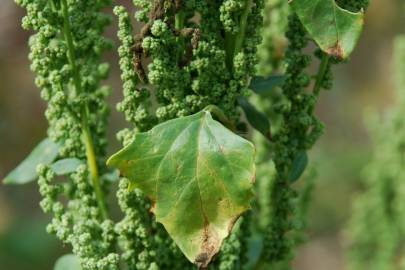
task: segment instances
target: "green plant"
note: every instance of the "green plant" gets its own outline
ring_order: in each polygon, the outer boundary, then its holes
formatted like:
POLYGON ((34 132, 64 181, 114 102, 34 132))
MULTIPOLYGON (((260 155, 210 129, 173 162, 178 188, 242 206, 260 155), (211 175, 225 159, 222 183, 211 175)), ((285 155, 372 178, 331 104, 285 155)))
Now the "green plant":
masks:
POLYGON ((6 177, 5 183, 24 183, 38 179, 44 211, 53 215, 47 230, 72 247, 73 255, 67 255, 56 262, 55 269, 93 269, 201 269, 266 269, 270 267, 288 267, 294 245, 302 239, 301 232, 305 226, 305 216, 312 185, 309 180, 300 194, 292 186, 302 175, 308 163, 307 152, 321 135, 323 126, 313 113, 321 90, 331 87, 331 65, 349 57, 361 33, 364 13, 359 9, 367 7, 366 1, 338 1, 342 7, 356 10, 357 14, 343 9, 333 1, 292 0, 290 7, 281 1, 245 0, 203 1, 135 0, 136 19, 145 25, 134 35, 129 14, 123 6, 113 8, 119 22, 118 36, 122 45, 118 48, 124 99, 117 106, 131 126, 116 134, 125 148, 107 160, 105 149, 107 142, 105 134, 109 109, 106 100, 110 90, 100 82, 108 76, 108 65, 101 61, 102 52, 111 48, 111 42, 102 36, 111 19, 101 11, 112 4, 107 0, 17 0, 18 4, 27 10, 22 27, 36 31, 30 40, 30 59, 42 97, 48 104, 46 115, 49 122, 48 136, 20 166, 6 177), (106 197, 117 181, 118 185, 117 199, 123 214, 121 221, 112 220, 106 197), (317 47, 315 55, 320 58, 319 71, 312 79, 306 72, 312 57, 303 52, 311 39, 317 47), (284 32, 288 40, 285 56, 273 54, 276 42, 284 32), (273 20, 275 14, 290 14, 274 27, 260 28, 273 20), (254 141, 259 154, 255 164, 255 149, 250 141, 254 141), (269 38, 257 50, 263 36, 269 38), (257 56, 267 54, 260 64, 257 56), (331 24, 329 28, 318 28, 325 23, 331 24), (254 128, 261 136, 251 136, 254 128), (258 169, 255 187, 255 165, 258 169), (282 62, 286 64, 285 70, 280 67, 282 62), (274 76, 272 71, 284 74, 274 76))
POLYGON ((350 239, 350 248, 348 252, 349 264, 350 269, 400 269, 404 268, 403 245, 405 234, 404 229, 404 210, 403 206, 404 178, 403 170, 404 166, 405 124, 403 117, 404 113, 405 96, 403 91, 405 84, 404 74, 405 68, 405 36, 400 36, 395 40, 394 53, 394 66, 396 82, 396 103, 384 117, 374 117, 369 124, 374 146, 372 159, 364 171, 364 190, 355 200, 352 219, 348 228, 348 235, 350 239))

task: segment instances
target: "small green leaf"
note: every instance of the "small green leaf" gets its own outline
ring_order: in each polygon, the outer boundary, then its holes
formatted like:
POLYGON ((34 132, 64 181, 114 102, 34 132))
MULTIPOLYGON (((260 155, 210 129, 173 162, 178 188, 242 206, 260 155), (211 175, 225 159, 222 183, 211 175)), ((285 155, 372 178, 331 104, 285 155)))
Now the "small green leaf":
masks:
POLYGON ((73 254, 66 254, 58 259, 55 264, 54 269, 55 270, 80 270, 82 269, 80 263, 80 262, 77 256, 73 254))
POLYGON ((240 106, 243 110, 248 121, 252 127, 261 133, 267 138, 270 139, 271 137, 270 123, 268 117, 263 113, 257 110, 249 101, 242 97, 241 97, 237 99, 240 106))
POLYGON ((264 77, 253 77, 249 87, 252 90, 257 94, 261 95, 266 94, 270 92, 276 87, 282 86, 286 78, 286 76, 282 75, 272 75, 274 76, 264 77))
POLYGON ((363 28, 364 20, 364 12, 355 13, 342 9, 336 4, 334 0, 291 0, 290 2, 295 12, 306 29, 321 49, 329 55, 342 59, 347 58, 353 51, 358 41, 363 28))
POLYGON ((83 162, 80 160, 76 158, 68 158, 60 160, 59 160, 54 163, 51 165, 51 169, 58 175, 65 175, 71 173, 73 173, 83 162))
POLYGON ((230 131, 212 117, 208 111, 203 111, 193 115, 168 121, 157 126, 148 132, 136 134, 132 143, 106 161, 109 166, 119 168, 121 173, 130 180, 134 188, 139 188, 153 201, 152 211, 156 214, 156 220, 162 224, 188 259, 199 267, 205 268, 219 250, 224 238, 228 236, 235 222, 241 214, 250 208, 250 202, 253 197, 253 192, 252 188, 255 176, 255 165, 254 160, 255 150, 253 144, 230 131))
POLYGON ((265 237, 266 236, 262 234, 264 233, 254 231, 250 237, 249 238, 247 244, 247 263, 246 263, 244 268, 242 269, 247 269, 251 270, 256 268, 255 267, 260 259, 260 255, 262 254, 263 248, 263 244, 265 237))
POLYGON ((54 161, 58 155, 58 145, 48 138, 46 138, 38 144, 25 160, 24 160, 11 172, 4 178, 3 183, 8 184, 25 184, 34 181, 37 177, 36 169, 39 164, 43 164, 48 165, 54 161))
POLYGON ((294 159, 292 164, 292 168, 288 178, 290 182, 294 182, 298 180, 301 176, 305 170, 308 164, 308 156, 306 152, 307 151, 302 150, 301 152, 300 150, 294 159))
POLYGON ((113 170, 104 174, 103 177, 103 179, 109 182, 114 182, 118 181, 120 177, 119 172, 120 171, 116 169, 114 170, 113 170))

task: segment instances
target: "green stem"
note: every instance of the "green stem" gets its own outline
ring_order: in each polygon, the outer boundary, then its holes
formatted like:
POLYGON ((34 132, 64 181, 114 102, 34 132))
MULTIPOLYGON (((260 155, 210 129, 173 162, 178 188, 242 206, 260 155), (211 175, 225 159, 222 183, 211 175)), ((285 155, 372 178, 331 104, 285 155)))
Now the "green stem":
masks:
POLYGON ((234 53, 235 49, 235 45, 236 35, 231 33, 226 33, 225 36, 225 41, 226 61, 226 65, 229 71, 232 72, 233 68, 234 53))
POLYGON ((240 24, 240 30, 235 41, 235 46, 234 55, 235 55, 241 51, 243 43, 245 39, 247 22, 248 16, 251 10, 252 4, 252 0, 247 0, 241 17, 240 24))
MULTIPOLYGON (((181 10, 177 12, 175 16, 175 29, 180 31, 184 28, 185 18, 185 13, 181 10)), ((183 56, 185 44, 184 46, 184 39, 180 36, 176 38, 177 42, 178 43, 180 48, 177 53, 177 61, 179 62, 183 56)))
POLYGON ((207 111, 214 115, 217 119, 231 130, 235 132, 236 128, 234 124, 224 113, 218 106, 214 105, 209 105, 203 109, 205 110, 203 111, 207 111))
MULTIPOLYGON (((94 187, 97 202, 101 212, 103 218, 107 218, 108 215, 104 201, 104 196, 101 187, 96 157, 94 144, 88 124, 88 119, 89 111, 87 102, 81 107, 81 121, 83 141, 86 149, 86 153, 87 161, 91 177, 93 187, 94 187)), ((75 49, 74 47, 69 18, 67 0, 61 0, 61 4, 63 17, 64 21, 64 27, 63 31, 66 41, 68 49, 67 52, 68 59, 72 69, 73 77, 73 81, 77 95, 84 92, 81 85, 81 80, 78 68, 76 62, 75 49)))
POLYGON ((225 36, 225 41, 226 59, 226 63, 228 68, 232 73, 233 69, 233 63, 235 55, 241 51, 243 43, 245 39, 247 22, 248 16, 251 10, 252 4, 252 0, 246 0, 246 3, 240 19, 239 32, 235 34, 230 33, 226 33, 225 36))
POLYGON ((329 56, 323 53, 322 56, 321 61, 315 83, 313 91, 313 93, 316 97, 319 96, 320 91, 322 86, 322 82, 326 73, 328 67, 329 61, 329 56))
MULTIPOLYGON (((326 72, 328 68, 329 62, 330 57, 327 54, 323 53, 322 56, 321 61, 316 78, 315 85, 314 83, 313 93, 316 99, 319 97, 320 92, 322 88, 322 83, 325 76, 326 72)), ((313 105, 310 109, 311 114, 314 111, 315 107, 315 105, 313 105)))

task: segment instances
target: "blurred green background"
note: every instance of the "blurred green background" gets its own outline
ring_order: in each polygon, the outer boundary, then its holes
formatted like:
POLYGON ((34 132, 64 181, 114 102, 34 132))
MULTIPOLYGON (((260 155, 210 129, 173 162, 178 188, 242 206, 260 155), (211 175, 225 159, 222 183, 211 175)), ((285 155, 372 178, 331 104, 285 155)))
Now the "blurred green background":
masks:
MULTIPOLYGON (((364 166, 371 156, 372 147, 364 121, 365 112, 369 110, 381 113, 395 104, 392 63, 392 41, 395 36, 404 32, 405 23, 401 0, 371 0, 371 6, 367 13, 365 30, 358 48, 352 57, 350 63, 337 66, 334 70, 335 84, 332 91, 323 92, 316 112, 326 124, 326 132, 311 154, 311 161, 318 169, 317 186, 311 210, 309 224, 309 242, 298 249, 293 269, 302 270, 338 270, 345 269, 344 249, 347 244, 344 232, 350 214, 352 201, 355 195, 362 190, 361 175, 364 166)), ((34 78, 29 68, 27 41, 30 33, 23 31, 19 25, 24 12, 10 0, 0 0, 0 179, 28 154, 32 148, 45 136, 47 125, 43 113, 46 107, 33 83, 34 78)), ((45 225, 49 218, 41 212, 38 204, 40 199, 36 183, 25 186, 8 186, 0 185, 0 270, 44 270, 51 269, 57 257, 67 251, 69 247, 62 247, 54 237, 46 234, 45 225)), ((121 98, 117 53, 113 51, 105 57, 113 66, 109 84, 113 86, 113 95, 109 98, 113 107, 121 98)), ((110 151, 118 148, 113 134, 125 124, 122 116, 113 109, 110 121, 110 151)), ((116 27, 112 26, 108 31, 108 35, 115 40, 116 27)))

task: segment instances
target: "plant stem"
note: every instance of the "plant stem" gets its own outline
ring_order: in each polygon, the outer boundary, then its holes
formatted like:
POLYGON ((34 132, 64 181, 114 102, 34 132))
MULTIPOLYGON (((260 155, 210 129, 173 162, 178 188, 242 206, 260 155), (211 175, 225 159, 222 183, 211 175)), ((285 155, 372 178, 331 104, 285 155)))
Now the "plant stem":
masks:
POLYGON ((251 9, 252 4, 252 0, 246 0, 246 3, 240 19, 239 32, 235 34, 230 33, 226 33, 225 36, 226 63, 229 70, 232 71, 233 69, 233 62, 235 55, 241 51, 243 43, 245 39, 247 22, 248 16, 251 9))
POLYGON ((225 43, 226 61, 226 65, 229 71, 232 72, 233 68, 234 53, 235 49, 235 45, 236 35, 231 33, 226 33, 225 36, 225 43))
POLYGON ((247 22, 248 16, 251 10, 252 2, 252 0, 247 0, 241 17, 240 24, 240 31, 239 31, 235 41, 235 45, 234 54, 235 55, 241 51, 242 46, 245 39, 247 22))
POLYGON ((319 95, 324 77, 328 67, 329 61, 329 57, 327 54, 323 53, 322 56, 321 61, 315 83, 313 91, 313 93, 316 97, 319 96, 319 95))
MULTIPOLYGON (((329 63, 329 57, 327 54, 323 53, 322 56, 321 61, 316 78, 315 85, 314 83, 313 93, 316 99, 318 98, 322 87, 322 82, 326 73, 329 63)), ((313 112, 315 108, 315 103, 310 109, 311 114, 313 112)))
MULTIPOLYGON (((101 212, 102 218, 107 218, 108 215, 104 201, 104 196, 101 187, 95 151, 94 144, 88 124, 88 117, 89 111, 87 102, 85 102, 81 109, 80 113, 82 130, 83 141, 86 149, 86 156, 92 182, 93 187, 95 191, 96 199, 101 212)), ((61 0, 61 4, 63 17, 64 21, 64 27, 63 31, 66 41, 68 49, 67 52, 68 59, 72 69, 73 77, 73 81, 77 95, 83 92, 81 84, 81 80, 78 68, 76 62, 75 50, 73 42, 73 38, 71 33, 71 29, 69 19, 67 0, 61 0)))
MULTIPOLYGON (((175 18, 175 29, 181 31, 184 27, 185 17, 185 13, 182 11, 180 10, 176 13, 175 18)), ((184 49, 184 39, 180 36, 176 38, 176 39, 179 44, 180 48, 177 53, 177 61, 179 62, 181 59, 183 55, 184 49)))
POLYGON ((217 119, 231 130, 234 131, 236 130, 235 124, 230 120, 218 106, 214 105, 209 105, 203 109, 205 110, 203 111, 207 111, 214 115, 217 119))

